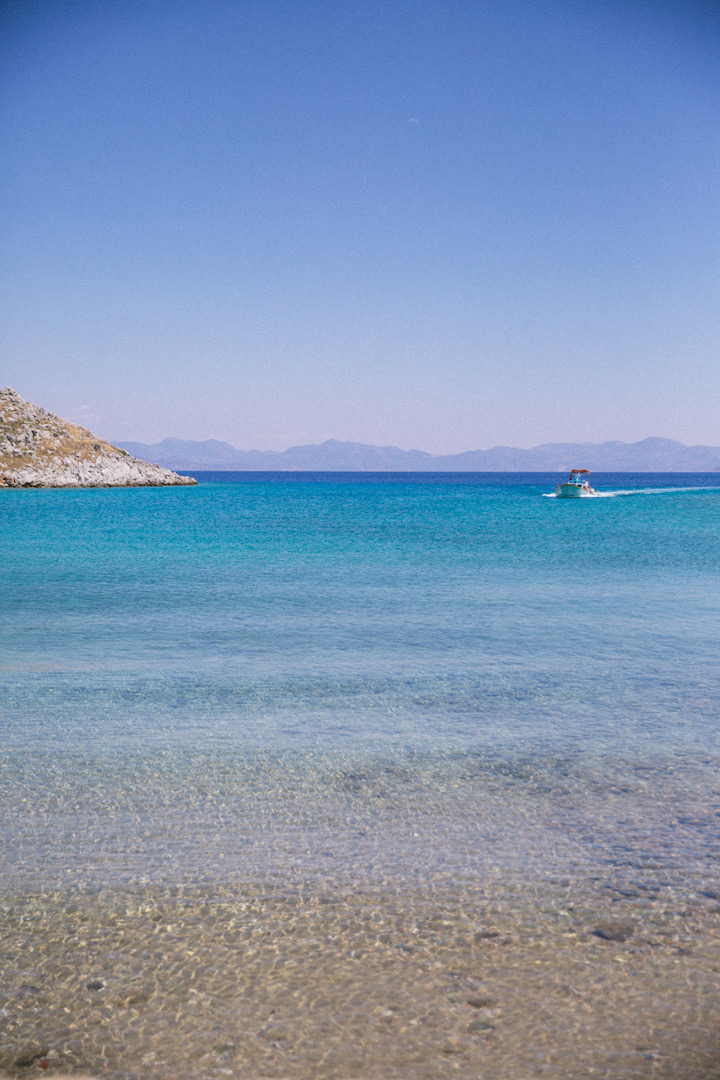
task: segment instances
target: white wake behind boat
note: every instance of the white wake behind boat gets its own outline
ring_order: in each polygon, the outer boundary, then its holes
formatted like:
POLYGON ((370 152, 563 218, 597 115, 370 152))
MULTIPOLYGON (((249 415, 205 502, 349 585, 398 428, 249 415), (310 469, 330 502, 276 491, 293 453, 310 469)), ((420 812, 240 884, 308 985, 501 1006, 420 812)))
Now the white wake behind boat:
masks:
POLYGON ((570 498, 585 497, 592 496, 596 494, 594 490, 589 483, 590 472, 586 469, 572 469, 567 482, 557 485, 555 493, 557 497, 570 498))

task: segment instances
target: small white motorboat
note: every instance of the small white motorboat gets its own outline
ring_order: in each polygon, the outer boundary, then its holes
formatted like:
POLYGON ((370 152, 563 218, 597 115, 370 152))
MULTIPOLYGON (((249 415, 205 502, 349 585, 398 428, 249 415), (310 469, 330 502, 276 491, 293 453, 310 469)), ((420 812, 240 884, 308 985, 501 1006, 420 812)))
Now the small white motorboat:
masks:
POLYGON ((572 498, 592 496, 596 494, 594 490, 589 483, 590 472, 586 469, 572 469, 567 482, 557 485, 555 491, 556 497, 572 498))

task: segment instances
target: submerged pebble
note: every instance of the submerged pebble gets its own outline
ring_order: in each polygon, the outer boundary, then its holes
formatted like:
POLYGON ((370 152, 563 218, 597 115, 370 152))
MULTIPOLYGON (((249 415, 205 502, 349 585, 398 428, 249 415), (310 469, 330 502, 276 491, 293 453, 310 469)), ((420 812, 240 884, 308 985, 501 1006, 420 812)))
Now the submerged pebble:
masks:
POLYGON ((22 1049, 14 1059, 12 1063, 14 1067, 22 1069, 28 1068, 34 1065, 39 1061, 46 1058, 46 1056, 49 1052, 47 1046, 30 1046, 22 1049))
POLYGON ((471 1022, 468 1026, 468 1031, 475 1033, 480 1033, 494 1030, 495 1026, 489 1019, 484 1018, 480 1018, 471 1022))
POLYGON ((605 920, 596 924, 592 932, 595 936, 607 941, 622 942, 626 941, 636 933, 636 927, 634 923, 627 920, 605 920))

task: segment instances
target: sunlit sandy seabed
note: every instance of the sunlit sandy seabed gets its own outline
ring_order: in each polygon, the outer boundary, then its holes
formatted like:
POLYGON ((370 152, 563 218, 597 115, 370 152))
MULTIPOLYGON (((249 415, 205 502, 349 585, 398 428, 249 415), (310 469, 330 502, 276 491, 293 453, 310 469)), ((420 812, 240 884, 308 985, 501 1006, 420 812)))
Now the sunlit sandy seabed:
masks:
POLYGON ((11 829, 16 888, 2 901, 2 1065, 18 1070, 81 1069, 114 1076, 427 1077, 462 1075, 489 1077, 708 1077, 718 1074, 716 997, 720 986, 720 894, 716 876, 720 795, 713 766, 652 763, 449 755, 418 760, 228 759, 136 760, 90 774, 81 788, 64 768, 39 759, 32 775, 6 770, 3 820, 14 810, 18 824, 11 829))
POLYGON ((662 1078, 706 1080, 720 1075, 720 836, 717 538, 720 506, 717 489, 560 507, 540 498, 547 485, 503 486, 427 482, 229 483, 176 492, 13 492, 5 504, 6 613, 0 652, 4 683, 0 799, 0 1070, 15 1076, 86 1074, 109 1077, 396 1080, 463 1076, 485 1080, 662 1078), (583 587, 570 592, 559 584, 579 566, 584 566, 583 587))

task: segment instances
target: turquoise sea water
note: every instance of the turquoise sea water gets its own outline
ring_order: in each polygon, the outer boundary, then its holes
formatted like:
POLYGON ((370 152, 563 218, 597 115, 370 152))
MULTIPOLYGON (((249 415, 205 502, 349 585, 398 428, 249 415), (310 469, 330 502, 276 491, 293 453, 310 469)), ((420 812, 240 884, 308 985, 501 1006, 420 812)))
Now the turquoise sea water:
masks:
MULTIPOLYGON (((400 802, 456 796, 471 775, 498 768, 518 780, 505 786, 506 813, 515 813, 530 782, 574 796, 565 828, 583 828, 586 811, 622 771, 660 786, 648 803, 648 834, 659 796, 690 797, 710 776, 718 754, 720 622, 720 476, 596 476, 597 489, 630 494, 570 502, 544 498, 557 478, 534 475, 347 475, 209 474, 196 488, 2 492, 2 740, 5 768, 5 870, 19 880, 62 880, 64 873, 91 883, 221 874, 244 867, 248 838, 262 833, 268 866, 292 856, 310 875, 320 871, 309 833, 347 835, 346 793, 378 790, 400 802), (11 811, 19 798, 32 807, 32 823, 11 811), (81 843, 83 817, 100 855, 81 843)), ((428 838, 428 857, 452 861, 452 831, 440 806, 428 838)), ((415 854, 392 835, 380 862, 385 873, 415 854)), ((518 867, 533 861, 536 839, 512 852, 518 867)), ((463 852, 474 824, 454 823, 463 852)), ((686 853, 698 873, 696 844, 686 853)))
POLYGON ((209 474, 191 489, 0 490, 0 1069, 90 1072, 117 1079, 441 1080, 463 1070, 475 1080, 710 1079, 720 1067, 715 1015, 720 983, 720 745, 720 589, 720 476, 595 476, 601 499, 549 499, 558 477, 534 475, 327 475, 209 474))

